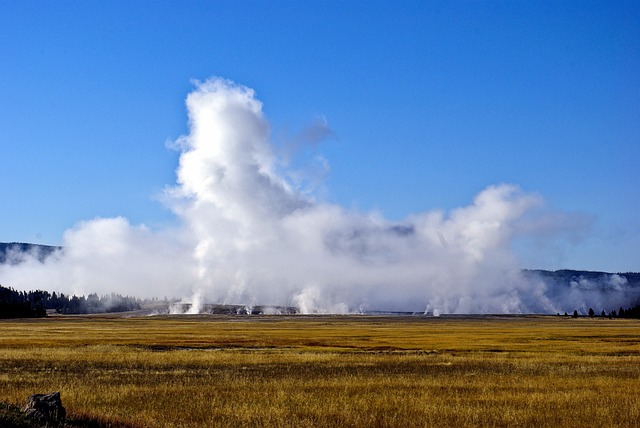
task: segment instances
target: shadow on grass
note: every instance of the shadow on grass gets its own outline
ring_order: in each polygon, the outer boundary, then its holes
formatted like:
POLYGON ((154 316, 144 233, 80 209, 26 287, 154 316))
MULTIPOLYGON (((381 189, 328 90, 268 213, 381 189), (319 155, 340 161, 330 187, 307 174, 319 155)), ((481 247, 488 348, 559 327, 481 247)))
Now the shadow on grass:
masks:
POLYGON ((44 425, 48 428, 136 428, 133 426, 120 421, 108 420, 104 420, 99 418, 71 415, 63 422, 58 423, 44 422, 27 416, 21 412, 19 407, 5 403, 0 403, 0 428, 42 428, 44 425))

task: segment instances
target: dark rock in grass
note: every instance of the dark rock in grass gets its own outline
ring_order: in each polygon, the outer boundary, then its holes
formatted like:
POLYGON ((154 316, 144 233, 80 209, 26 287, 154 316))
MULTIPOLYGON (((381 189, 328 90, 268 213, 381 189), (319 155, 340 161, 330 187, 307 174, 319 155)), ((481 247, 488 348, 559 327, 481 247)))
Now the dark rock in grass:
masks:
POLYGON ((48 394, 35 394, 30 396, 22 410, 25 414, 27 416, 44 421, 57 422, 64 421, 66 415, 66 411, 62 404, 60 396, 60 392, 55 392, 48 394))

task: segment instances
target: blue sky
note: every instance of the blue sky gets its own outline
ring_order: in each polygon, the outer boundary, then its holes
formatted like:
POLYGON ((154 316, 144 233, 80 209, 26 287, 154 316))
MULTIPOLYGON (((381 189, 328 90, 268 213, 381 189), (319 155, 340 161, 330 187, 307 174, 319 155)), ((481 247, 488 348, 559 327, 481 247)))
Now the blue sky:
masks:
POLYGON ((173 214, 158 201, 164 187, 174 184, 178 154, 164 145, 188 132, 184 99, 193 88, 192 80, 220 76, 253 88, 264 107, 275 143, 292 139, 313 122, 324 118, 335 134, 307 152, 308 156, 322 156, 330 165, 320 197, 363 212, 377 210, 388 218, 400 220, 412 213, 465 206, 482 188, 508 182, 545 199, 546 207, 585 224, 580 232, 552 239, 544 245, 523 241, 517 248, 526 267, 640 271, 640 171, 640 4, 636 2, 509 2, 239 1, 218 2, 110 1, 0 1, 0 169, 3 177, 0 187, 0 240, 60 244, 64 231, 81 220, 122 215, 132 223, 159 228, 174 221, 173 214))

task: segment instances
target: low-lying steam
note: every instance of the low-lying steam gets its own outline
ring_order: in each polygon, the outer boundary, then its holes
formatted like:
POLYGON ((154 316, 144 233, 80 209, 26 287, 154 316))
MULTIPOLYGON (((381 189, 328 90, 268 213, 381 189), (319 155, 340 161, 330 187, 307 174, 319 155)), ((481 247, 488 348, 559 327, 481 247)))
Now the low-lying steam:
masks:
MULTIPOLYGON (((388 221, 379 215, 356 212, 334 204, 318 201, 300 186, 270 143, 269 125, 252 90, 225 80, 213 79, 199 84, 186 100, 190 132, 174 143, 181 152, 175 185, 166 190, 165 203, 177 215, 179 227, 160 231, 132 225, 124 218, 104 218, 81 222, 64 234, 63 250, 43 262, 33 258, 17 265, 0 266, 0 282, 18 289, 54 289, 77 293, 99 291, 148 296, 194 296, 193 312, 201 302, 294 307, 305 313, 341 313, 368 310, 413 311, 440 313, 510 313, 563 311, 585 296, 566 303, 567 296, 554 294, 542 280, 521 275, 520 265, 511 251, 512 240, 520 235, 536 233, 530 224, 542 202, 539 197, 525 193, 513 185, 491 185, 477 195, 469 205, 449 212, 434 211, 415 214, 400 222, 388 221)), ((587 299, 607 308, 604 294, 587 299)))

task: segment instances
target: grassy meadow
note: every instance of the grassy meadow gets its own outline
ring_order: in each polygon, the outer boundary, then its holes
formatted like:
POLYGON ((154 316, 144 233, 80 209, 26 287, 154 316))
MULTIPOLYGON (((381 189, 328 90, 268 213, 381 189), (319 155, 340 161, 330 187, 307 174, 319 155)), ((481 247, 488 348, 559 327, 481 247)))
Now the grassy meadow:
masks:
POLYGON ((21 405, 30 394, 60 391, 68 414, 93 418, 115 426, 150 427, 215 427, 220 426, 325 427, 604 426, 640 426, 640 320, 552 317, 486 317, 448 318, 361 316, 203 316, 162 317, 52 317, 45 319, 0 321, 0 401, 21 405))

